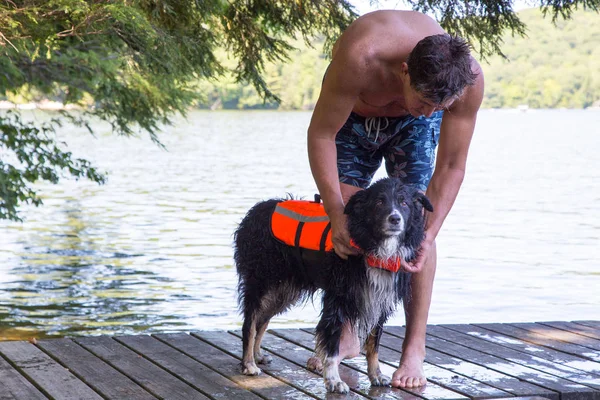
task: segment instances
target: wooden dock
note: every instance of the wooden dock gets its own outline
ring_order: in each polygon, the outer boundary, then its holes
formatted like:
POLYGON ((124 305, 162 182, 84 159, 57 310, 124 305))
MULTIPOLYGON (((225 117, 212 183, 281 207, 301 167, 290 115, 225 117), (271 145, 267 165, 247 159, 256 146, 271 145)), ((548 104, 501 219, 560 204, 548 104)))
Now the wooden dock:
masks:
MULTIPOLYGON (((149 399, 319 399, 323 398, 382 399, 438 399, 545 398, 555 400, 577 400, 600 399, 600 321, 576 321, 503 324, 433 325, 428 326, 427 355, 424 367, 429 382, 424 388, 403 390, 386 387, 371 387, 366 374, 366 363, 364 357, 346 361, 340 368, 341 378, 351 386, 349 395, 327 395, 320 376, 307 370, 305 364, 314 346, 312 329, 274 329, 264 336, 264 347, 274 358, 257 378, 240 375, 241 341, 239 332, 209 331, 132 336, 68 338, 41 340, 36 343, 11 341, 0 342, 0 399, 109 399, 126 400, 149 399)), ((404 329, 400 327, 386 327, 381 344, 380 358, 383 372, 391 375, 397 366, 404 329)))

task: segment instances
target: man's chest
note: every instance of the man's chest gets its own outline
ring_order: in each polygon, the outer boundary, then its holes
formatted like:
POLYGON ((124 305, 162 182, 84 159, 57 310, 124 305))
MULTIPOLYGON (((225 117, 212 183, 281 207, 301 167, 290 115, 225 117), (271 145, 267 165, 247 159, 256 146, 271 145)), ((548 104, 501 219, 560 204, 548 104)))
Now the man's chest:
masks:
POLYGON ((379 91, 367 91, 360 94, 359 99, 353 110, 363 116, 400 116, 408 113, 404 97, 397 91, 381 90, 379 91))

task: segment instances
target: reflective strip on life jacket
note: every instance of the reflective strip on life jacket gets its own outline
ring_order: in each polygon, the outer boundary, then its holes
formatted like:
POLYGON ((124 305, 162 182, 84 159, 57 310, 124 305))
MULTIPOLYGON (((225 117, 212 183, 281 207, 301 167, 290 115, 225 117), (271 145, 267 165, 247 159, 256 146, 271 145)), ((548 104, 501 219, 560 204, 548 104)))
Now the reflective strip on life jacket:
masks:
POLYGON ((289 245, 313 250, 328 251, 333 250, 333 245, 331 241, 330 222, 322 204, 310 201, 292 200, 282 202, 278 203, 271 217, 271 229, 273 234, 276 238, 289 245))

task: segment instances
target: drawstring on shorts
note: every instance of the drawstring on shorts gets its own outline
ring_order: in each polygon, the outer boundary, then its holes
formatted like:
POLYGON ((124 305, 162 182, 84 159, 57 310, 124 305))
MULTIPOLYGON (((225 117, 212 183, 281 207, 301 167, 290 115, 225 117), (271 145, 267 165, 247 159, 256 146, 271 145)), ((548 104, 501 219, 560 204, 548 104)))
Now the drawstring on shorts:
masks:
POLYGON ((375 137, 374 142, 378 142, 377 141, 380 131, 383 131, 389 127, 389 121, 387 117, 367 117, 364 124, 367 135, 366 137, 370 139, 372 129, 375 130, 375 137), (382 119, 385 125, 382 128, 382 119))

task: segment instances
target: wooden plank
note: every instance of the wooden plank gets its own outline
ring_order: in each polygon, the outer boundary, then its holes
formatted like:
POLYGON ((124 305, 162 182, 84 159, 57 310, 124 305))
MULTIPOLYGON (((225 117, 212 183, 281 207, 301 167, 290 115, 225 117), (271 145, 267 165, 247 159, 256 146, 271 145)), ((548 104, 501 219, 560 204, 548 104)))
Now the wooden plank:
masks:
POLYGON ((504 346, 462 333, 457 329, 465 329, 464 325, 450 325, 458 330, 453 330, 443 326, 435 326, 429 327, 428 334, 440 338, 459 344, 484 353, 494 355, 516 364, 521 365, 541 371, 545 373, 565 379, 575 385, 569 385, 569 388, 575 389, 579 388, 582 392, 591 392, 600 390, 600 376, 596 376, 555 362, 526 353, 521 352, 504 346))
MULTIPOLYGON (((585 399, 590 397, 596 399, 595 395, 600 395, 600 392, 595 390, 549 374, 521 365, 509 362, 502 358, 492 354, 487 354, 453 342, 430 335, 427 335, 427 347, 432 348, 465 360, 494 370, 519 379, 531 385, 532 389, 536 386, 540 387, 539 391, 543 391, 546 393, 524 393, 520 391, 526 388, 516 390, 514 394, 518 396, 526 396, 535 395, 552 398, 557 398, 557 393, 560 393, 562 400, 569 399, 585 399), (587 392, 582 395, 577 389, 587 390, 592 392, 587 392)), ((403 328, 397 327, 393 327, 389 329, 392 333, 403 335, 403 328)), ((427 329, 436 329, 432 326, 427 329)))
POLYGON ((123 373, 150 392, 158 397, 163 398, 186 400, 195 399, 208 399, 204 395, 190 386, 136 353, 109 337, 89 337, 73 339, 79 344, 115 368, 123 373))
MULTIPOLYGON (((407 388, 402 390, 404 390, 427 399, 465 399, 467 396, 454 390, 456 386, 463 386, 459 383, 453 383, 454 375, 449 371, 438 368, 427 363, 424 368, 428 378, 427 386, 419 388, 407 388), (441 386, 439 382, 448 383, 449 387, 441 386), (428 379, 433 376, 437 379, 428 379)), ((271 332, 282 338, 314 351, 314 337, 310 332, 284 329, 271 330, 271 332)), ((382 366, 386 364, 393 367, 392 373, 398 366, 399 355, 386 348, 380 348, 380 359, 382 366)), ((344 365, 366 372, 366 363, 364 357, 355 357, 357 358, 343 361, 344 365)))
POLYGON ((537 322, 540 324, 563 330, 571 332, 580 335, 592 338, 600 341, 600 327, 596 328, 578 324, 570 322, 560 321, 537 322))
MULTIPOLYGON (((281 357, 277 355, 273 355, 273 361, 269 364, 259 366, 263 372, 272 376, 308 394, 320 399, 324 399, 327 395, 327 391, 320 376, 304 368, 299 368, 295 365, 281 357)), ((242 358, 242 345, 241 338, 235 336, 229 333, 225 333, 213 331, 204 331, 200 332, 193 332, 192 335, 199 338, 241 360, 242 358)), ((364 397, 354 392, 350 392, 347 397, 353 399, 364 399, 364 397)), ((355 378, 352 384, 357 383, 355 378)))
POLYGON ((127 377, 71 340, 69 339, 53 339, 49 340, 40 340, 36 345, 49 354, 67 368, 79 378, 106 398, 118 400, 124 399, 133 400, 144 400, 157 399, 152 395, 127 377))
MULTIPOLYGON (((556 369, 569 373, 578 374, 585 373, 582 377, 580 383, 584 383, 588 378, 592 379, 595 387, 595 379, 600 378, 600 363, 584 359, 576 356, 551 349, 510 337, 472 325, 443 325, 443 327, 457 331, 475 338, 481 339, 487 343, 493 343, 526 354, 520 357, 517 353, 507 353, 512 360, 522 360, 528 363, 530 359, 532 362, 542 364, 541 359, 552 363, 556 369)), ((496 349, 492 345, 489 350, 496 349)), ((562 376, 569 379, 567 376, 562 376)))
POLYGON ((48 399, 36 388, 23 376, 14 369, 7 361, 0 357, 0 400, 15 400, 26 399, 31 400, 48 399))
POLYGON ((538 335, 543 335, 558 341, 574 344, 594 350, 600 355, 600 340, 559 329, 537 323, 514 323, 510 325, 527 330, 538 335))
POLYGON ((529 396, 525 397, 516 397, 498 398, 494 400, 546 400, 547 398, 536 396, 529 396))
MULTIPOLYGON (((360 372, 345 365, 341 364, 339 368, 340 376, 343 381, 349 384, 351 390, 363 395, 372 399, 386 399, 391 398, 405 400, 416 400, 421 398, 402 390, 389 387, 382 387, 372 386, 365 372, 360 372)), ((272 354, 276 354, 297 365, 297 369, 305 369, 308 358, 312 356, 313 352, 303 347, 267 332, 263 338, 261 347, 272 354)), ((384 364, 381 372, 386 373, 393 372, 392 368, 384 364), (390 369, 387 372, 385 366, 390 369)), ((237 331, 230 332, 241 338, 241 332, 237 331)))
POLYGON ((586 326, 594 328, 598 330, 600 330, 600 321, 596 321, 586 320, 584 321, 581 320, 577 321, 572 321, 577 324, 586 326))
POLYGON ((185 334, 158 334, 153 336, 184 353, 221 374, 227 377, 241 386, 266 399, 313 399, 314 397, 309 396, 304 393, 269 375, 265 374, 257 376, 246 376, 241 374, 240 360, 205 342, 189 335, 185 334))
POLYGON ((72 400, 84 398, 92 400, 101 400, 102 398, 88 386, 81 381, 65 368, 53 360, 34 345, 28 342, 21 342, 10 341, 8 342, 0 342, 0 353, 14 365, 18 368, 21 373, 25 375, 31 380, 48 396, 57 400, 72 400))
MULTIPOLYGON (((471 386, 484 394, 493 395, 493 397, 504 397, 512 395, 529 396, 543 395, 547 397, 557 396, 550 390, 544 390, 539 387, 520 380, 514 377, 489 368, 484 365, 473 363, 455 354, 445 354, 444 349, 437 347, 428 346, 425 361, 440 368, 450 371, 454 378, 452 382, 466 381, 467 379, 472 380, 471 386)), ((400 327, 394 327, 389 329, 384 334, 381 341, 382 346, 394 349, 400 347, 399 338, 404 336, 404 330, 400 331, 400 327), (392 333, 397 333, 393 337, 392 333), (397 332, 393 331, 397 328, 397 332)))
POLYGON ((532 343, 566 353, 588 359, 593 361, 600 362, 600 352, 576 344, 560 341, 542 334, 508 324, 492 323, 487 324, 476 324, 474 325, 488 330, 496 332, 522 340, 527 342, 532 343))
POLYGON ((142 335, 130 336, 116 337, 115 339, 137 352, 202 392, 211 398, 236 399, 251 399, 258 400, 259 397, 244 389, 233 382, 181 352, 173 348, 153 337, 142 335))

